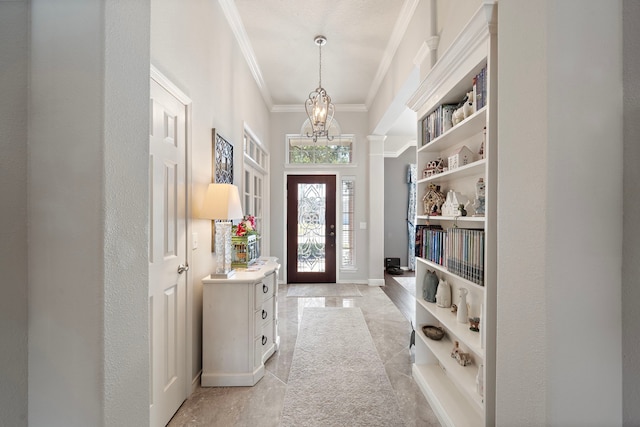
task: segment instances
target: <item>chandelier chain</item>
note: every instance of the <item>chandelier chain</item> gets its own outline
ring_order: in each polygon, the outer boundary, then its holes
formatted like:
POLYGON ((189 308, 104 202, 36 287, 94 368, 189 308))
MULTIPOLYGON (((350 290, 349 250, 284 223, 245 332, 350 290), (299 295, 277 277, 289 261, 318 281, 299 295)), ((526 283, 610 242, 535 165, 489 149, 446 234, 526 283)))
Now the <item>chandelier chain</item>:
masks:
POLYGON ((322 88, 322 44, 319 44, 319 87, 322 88))

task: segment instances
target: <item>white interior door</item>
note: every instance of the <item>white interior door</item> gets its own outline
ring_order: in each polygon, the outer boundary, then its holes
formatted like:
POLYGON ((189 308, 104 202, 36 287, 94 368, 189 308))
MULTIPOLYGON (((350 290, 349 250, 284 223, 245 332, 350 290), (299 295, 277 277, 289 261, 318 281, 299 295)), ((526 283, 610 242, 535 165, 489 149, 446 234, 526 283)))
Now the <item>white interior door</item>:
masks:
POLYGON ((149 297, 151 373, 150 378, 150 412, 151 426, 164 426, 186 398, 186 286, 187 282, 186 193, 186 106, 152 79, 151 84, 150 175, 150 204, 151 208, 149 258, 149 297))

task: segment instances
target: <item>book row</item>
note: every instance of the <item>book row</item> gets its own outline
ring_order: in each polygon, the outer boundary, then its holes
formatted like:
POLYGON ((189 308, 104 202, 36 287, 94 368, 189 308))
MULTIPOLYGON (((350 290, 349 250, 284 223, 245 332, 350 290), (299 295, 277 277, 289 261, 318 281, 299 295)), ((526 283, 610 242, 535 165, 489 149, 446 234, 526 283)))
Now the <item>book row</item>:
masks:
POLYGON ((415 256, 443 266, 450 272, 479 285, 484 285, 484 230, 457 228, 450 228, 444 231, 440 226, 426 225, 418 225, 416 229, 416 235, 415 256))

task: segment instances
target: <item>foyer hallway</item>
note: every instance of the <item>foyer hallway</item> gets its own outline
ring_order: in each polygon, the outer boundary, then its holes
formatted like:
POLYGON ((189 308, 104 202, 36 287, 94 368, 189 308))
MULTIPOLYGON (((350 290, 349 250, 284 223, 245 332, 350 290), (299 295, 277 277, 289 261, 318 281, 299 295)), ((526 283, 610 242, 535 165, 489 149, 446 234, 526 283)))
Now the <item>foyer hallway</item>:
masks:
POLYGON ((384 288, 357 285, 362 297, 287 297, 287 285, 279 285, 279 330, 281 341, 280 349, 266 362, 266 375, 254 387, 199 387, 182 406, 170 422, 168 426, 208 426, 277 427, 280 423, 289 373, 297 336, 299 323, 305 307, 360 307, 395 394, 405 426, 440 426, 437 418, 410 375, 413 351, 408 348, 411 326, 406 316, 411 314, 402 307, 410 307, 411 295, 388 276, 384 288))

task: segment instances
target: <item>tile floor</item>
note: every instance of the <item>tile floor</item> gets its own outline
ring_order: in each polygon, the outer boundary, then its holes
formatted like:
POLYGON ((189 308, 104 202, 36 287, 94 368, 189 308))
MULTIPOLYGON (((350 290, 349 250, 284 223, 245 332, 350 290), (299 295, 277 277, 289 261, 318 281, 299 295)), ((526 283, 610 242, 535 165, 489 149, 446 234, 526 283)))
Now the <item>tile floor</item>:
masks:
POLYGON ((304 307, 360 307, 364 316, 395 393, 406 426, 440 426, 439 422, 411 376, 412 351, 408 347, 411 328, 410 323, 389 298, 380 288, 363 285, 357 285, 362 297, 287 297, 287 285, 279 285, 279 331, 281 342, 280 349, 266 362, 266 375, 253 387, 199 387, 182 406, 170 422, 169 426, 227 426, 266 427, 279 425, 283 406, 289 371, 297 336, 298 327, 304 307))

